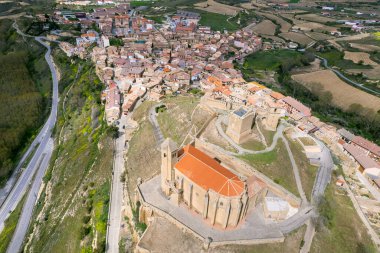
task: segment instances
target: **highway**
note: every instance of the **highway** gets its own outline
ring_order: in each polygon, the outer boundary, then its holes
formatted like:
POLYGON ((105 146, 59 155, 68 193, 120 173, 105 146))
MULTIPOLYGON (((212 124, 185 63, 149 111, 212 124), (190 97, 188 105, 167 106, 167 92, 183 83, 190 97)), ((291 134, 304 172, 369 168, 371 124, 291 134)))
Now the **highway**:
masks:
MULTIPOLYGON (((42 182, 42 178, 48 166, 49 162, 54 146, 51 138, 52 132, 56 122, 57 117, 58 95, 58 84, 57 75, 51 55, 51 50, 50 46, 43 42, 44 37, 35 37, 35 40, 47 48, 47 52, 45 54, 45 59, 47 62, 51 71, 53 84, 52 93, 52 104, 50 114, 45 124, 34 141, 35 145, 39 144, 29 163, 20 176, 0 208, 0 228, 3 226, 4 222, 12 211, 13 211, 30 185, 32 185, 30 192, 27 198, 18 223, 11 245, 12 249, 7 252, 17 252, 19 251, 29 224, 35 202, 36 202, 37 194, 42 182), (33 176, 36 175, 34 183, 32 184, 33 176)), ((18 28, 15 22, 13 26, 17 31, 17 33, 23 36, 31 37, 31 36, 23 34, 18 28)))

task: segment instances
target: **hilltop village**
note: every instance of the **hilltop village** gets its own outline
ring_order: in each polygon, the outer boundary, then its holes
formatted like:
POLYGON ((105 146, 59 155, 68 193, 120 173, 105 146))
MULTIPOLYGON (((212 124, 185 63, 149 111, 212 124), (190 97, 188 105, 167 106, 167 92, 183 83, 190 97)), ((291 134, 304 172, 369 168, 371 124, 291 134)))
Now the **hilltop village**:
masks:
MULTIPOLYGON (((373 143, 344 129, 323 122, 314 116, 311 109, 295 99, 272 90, 256 81, 247 81, 235 66, 242 63, 247 55, 262 50, 272 49, 262 38, 249 29, 244 29, 233 32, 213 31, 210 27, 199 24, 200 16, 195 12, 179 10, 172 16, 167 16, 164 24, 157 26, 154 21, 141 16, 127 4, 121 4, 111 8, 97 8, 91 13, 55 12, 54 18, 63 24, 72 23, 74 17, 85 31, 74 43, 60 42, 60 47, 67 55, 91 60, 95 65, 96 73, 105 86, 101 99, 105 107, 105 118, 108 125, 118 127, 122 133, 128 133, 132 114, 143 102, 150 101, 153 105, 149 112, 150 121, 155 129, 154 139, 160 152, 160 173, 136 180, 134 196, 126 190, 131 206, 138 208, 139 222, 158 227, 161 217, 165 218, 203 241, 203 248, 227 244, 249 244, 275 242, 283 242, 286 234, 298 228, 313 215, 312 203, 320 198, 331 179, 331 172, 335 167, 329 150, 346 162, 341 166, 365 186, 365 194, 372 194, 375 199, 379 198, 380 176, 380 147, 373 143), (200 124, 195 124, 184 140, 174 140, 161 131, 156 117, 167 107, 165 100, 167 96, 200 98, 199 107, 210 115, 200 124), (273 151, 280 143, 284 143, 292 163, 291 172, 296 182, 293 190, 277 179, 266 174, 265 170, 256 171, 243 156, 273 151), (310 165, 317 171, 315 183, 306 190, 295 161, 288 143, 289 139, 301 145, 310 165), (203 134, 210 128, 234 153, 203 134), (262 147, 262 151, 245 148, 244 143, 254 138, 262 147), (272 132, 272 139, 264 138, 263 131, 272 132)), ((334 184, 355 194, 360 194, 364 191, 355 180, 339 177, 334 184)), ((138 252, 149 252, 149 230, 141 236, 137 248, 138 252)), ((371 225, 379 225, 379 217, 369 211, 365 214, 371 218, 371 225)), ((281 47, 294 50, 294 42, 281 47)), ((53 39, 63 35, 57 33, 48 36, 53 39)), ((127 148, 129 139, 124 142, 127 148)))

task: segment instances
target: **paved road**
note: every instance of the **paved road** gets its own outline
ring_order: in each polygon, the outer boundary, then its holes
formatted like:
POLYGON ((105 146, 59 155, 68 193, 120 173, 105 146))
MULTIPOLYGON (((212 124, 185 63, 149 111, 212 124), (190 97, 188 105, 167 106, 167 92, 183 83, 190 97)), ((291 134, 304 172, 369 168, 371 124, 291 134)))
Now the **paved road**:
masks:
MULTIPOLYGON (((255 151, 246 149, 235 143, 224 131, 221 126, 221 122, 223 121, 223 117, 218 117, 217 121, 216 122, 216 127, 219 134, 231 145, 237 150, 239 154, 257 154, 266 153, 271 151, 276 147, 278 139, 282 137, 282 133, 285 127, 283 124, 280 124, 273 138, 273 140, 270 146, 262 150, 255 151)), ((236 153, 225 151, 232 155, 236 155, 236 153)))
POLYGON ((375 94, 380 95, 380 92, 378 92, 367 87, 360 83, 358 83, 344 76, 342 73, 335 69, 328 66, 328 63, 326 59, 316 55, 317 58, 321 59, 324 66, 326 68, 331 70, 337 75, 344 80, 351 84, 360 88, 368 91, 375 94))
POLYGON ((312 243, 313 238, 315 234, 315 227, 311 220, 312 219, 309 219, 306 224, 307 224, 307 228, 304 237, 304 244, 302 248, 300 249, 300 253, 308 253, 310 250, 312 243))
MULTIPOLYGON (((122 213, 123 204, 125 204, 126 212, 132 213, 131 207, 129 202, 130 196, 123 197, 123 183, 120 179, 124 169, 125 162, 124 157, 124 153, 128 151, 129 145, 128 143, 125 143, 130 140, 126 138, 124 127, 125 125, 125 129, 131 128, 135 128, 137 126, 131 122, 132 115, 130 112, 127 116, 123 115, 119 121, 119 136, 115 142, 115 151, 113 168, 112 185, 109 210, 107 231, 106 240, 107 244, 106 253, 115 253, 119 252, 120 230, 121 223, 122 219, 121 213, 122 213)), ((142 99, 138 100, 135 109, 141 105, 142 101, 146 99, 146 94, 142 99)))
MULTIPOLYGON (((0 209, 0 229, 10 212, 14 210, 28 187, 32 182, 33 176, 38 172, 35 182, 32 186, 32 192, 40 187, 41 183, 38 179, 41 174, 43 175, 48 165, 48 161, 47 158, 50 158, 53 150, 53 146, 51 140, 52 131, 56 122, 57 117, 58 95, 58 83, 56 71, 52 60, 50 47, 42 41, 44 37, 36 37, 36 42, 37 41, 48 49, 45 55, 45 59, 48 64, 52 74, 53 85, 52 100, 52 105, 50 115, 45 124, 36 138, 37 142, 40 143, 29 163, 19 178, 4 202, 0 209), (40 160, 42 162, 40 167, 39 164, 40 160)), ((31 215, 27 215, 30 210, 24 207, 14 236, 18 241, 20 247, 29 224, 31 215)), ((26 203, 35 203, 34 194, 29 194, 26 203)), ((20 35, 27 36, 20 31, 14 22, 14 27, 20 35)), ((18 252, 20 249, 16 250, 17 245, 13 244, 12 252, 18 252)))
MULTIPOLYGON (((1 189, 0 190, 0 207, 1 207, 7 197, 15 184, 18 178, 18 176, 21 171, 22 167, 21 167, 25 162, 34 149, 38 146, 41 141, 46 133, 47 127, 47 121, 45 125, 43 128, 42 128, 37 136, 23 155, 15 169, 14 172, 7 182, 5 186, 1 189)), ((17 31, 20 35, 27 37, 32 37, 32 36, 24 34, 19 31, 16 23, 14 23, 13 26, 17 31)), ((37 41, 41 43, 40 38, 37 39, 37 41)), ((2 222, 0 222, 0 229, 1 231, 1 226, 2 222)), ((46 54, 45 57, 46 59, 46 54)))
POLYGON ((320 166, 318 170, 315 182, 313 187, 312 194, 312 203, 317 203, 320 197, 324 195, 324 192, 328 184, 330 183, 332 170, 334 165, 333 162, 329 149, 322 143, 318 141, 322 146, 322 150, 320 158, 320 166))
POLYGON ((284 143, 288 153, 288 155, 290 159, 293 171, 294 176, 296 181, 297 189, 301 197, 302 201, 301 206, 309 205, 307 200, 306 195, 303 189, 298 167, 296 163, 293 155, 288 142, 286 138, 285 138, 282 133, 281 137, 284 143))
POLYGON ((52 154, 51 150, 53 149, 54 143, 53 139, 50 138, 46 147, 46 148, 37 165, 37 173, 31 188, 29 192, 20 217, 13 237, 9 246, 8 245, 7 253, 12 253, 19 252, 21 248, 26 234, 28 229, 33 212, 37 199, 38 193, 45 174, 47 167, 48 169, 50 159, 52 154))
POLYGON ((115 149, 113 169, 112 185, 110 206, 108 223, 109 223, 107 234, 107 248, 106 252, 113 253, 119 252, 120 224, 121 226, 121 213, 123 201, 123 184, 120 179, 122 174, 124 170, 124 158, 125 136, 123 128, 127 121, 127 117, 123 115, 119 122, 119 137, 115 141, 115 149))

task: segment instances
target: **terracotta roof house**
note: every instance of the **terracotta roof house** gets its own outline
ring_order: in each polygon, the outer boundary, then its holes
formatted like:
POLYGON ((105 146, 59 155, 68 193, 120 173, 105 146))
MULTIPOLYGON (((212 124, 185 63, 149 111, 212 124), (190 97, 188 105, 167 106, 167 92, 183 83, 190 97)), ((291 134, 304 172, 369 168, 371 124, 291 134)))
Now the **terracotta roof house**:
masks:
POLYGON ((380 157, 380 147, 374 143, 371 142, 360 136, 356 136, 352 139, 352 143, 353 143, 358 146, 359 146, 364 149, 368 151, 373 155, 377 157, 380 157))
POLYGON ((286 97, 281 100, 287 105, 287 111, 291 114, 297 113, 298 114, 303 117, 310 117, 311 115, 311 109, 295 99, 289 96, 286 97))

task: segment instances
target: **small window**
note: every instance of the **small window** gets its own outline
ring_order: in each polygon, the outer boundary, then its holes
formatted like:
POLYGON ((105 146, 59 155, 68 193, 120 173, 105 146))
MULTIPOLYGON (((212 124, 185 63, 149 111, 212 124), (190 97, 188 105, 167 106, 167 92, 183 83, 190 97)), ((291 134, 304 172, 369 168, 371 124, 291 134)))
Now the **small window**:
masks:
POLYGON ((223 202, 219 202, 219 206, 223 206, 223 202))
POLYGON ((165 158, 167 156, 165 152, 163 155, 165 158))

